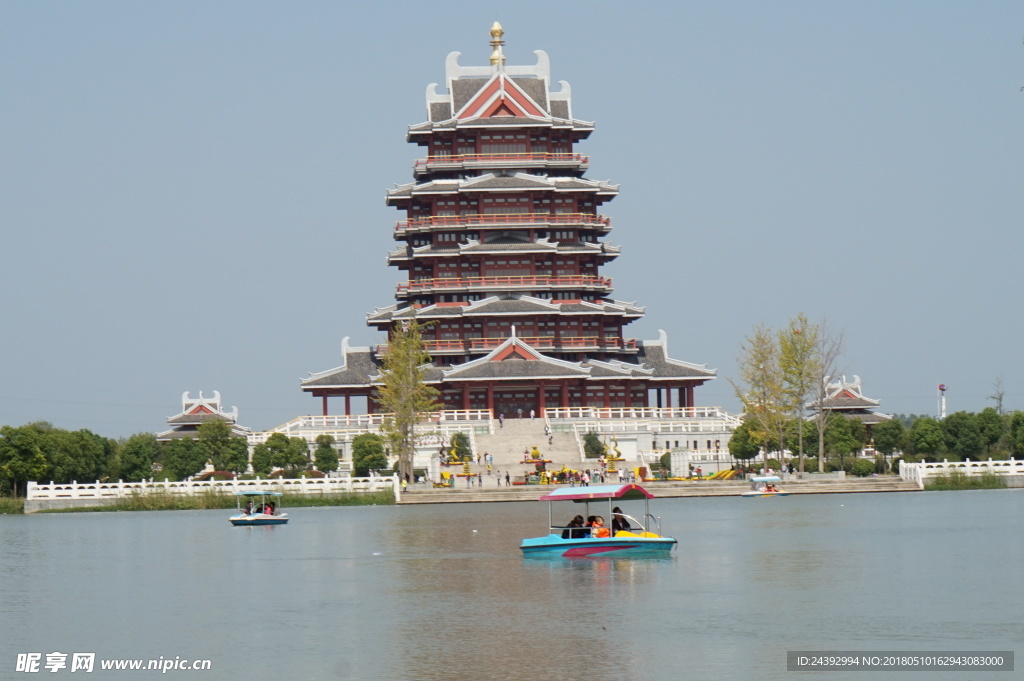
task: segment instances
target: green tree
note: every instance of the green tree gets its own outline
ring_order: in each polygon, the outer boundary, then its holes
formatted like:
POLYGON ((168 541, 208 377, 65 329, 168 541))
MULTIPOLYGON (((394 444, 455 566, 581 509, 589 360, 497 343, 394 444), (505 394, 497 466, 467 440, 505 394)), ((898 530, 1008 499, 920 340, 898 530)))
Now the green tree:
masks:
POLYGON ((253 471, 257 476, 267 476, 273 471, 272 456, 272 450, 268 447, 266 443, 260 443, 254 447, 251 463, 253 471))
POLYGON ((402 324, 397 324, 391 329, 388 347, 382 358, 381 384, 377 389, 377 402, 386 414, 381 430, 392 451, 398 458, 398 470, 401 477, 411 476, 413 472, 413 458, 415 450, 416 425, 430 413, 442 408, 437 399, 440 393, 436 388, 425 383, 426 372, 430 358, 424 347, 422 339, 422 326, 415 320, 402 324))
POLYGON ((268 437, 264 447, 269 453, 271 466, 282 470, 293 475, 307 468, 309 463, 309 449, 307 441, 300 437, 289 437, 281 433, 274 433, 268 437))
POLYGON ((1016 457, 1024 455, 1024 412, 1016 411, 1011 415, 1009 428, 1010 434, 1010 443, 1011 453, 1016 457))
POLYGON ((353 476, 358 477, 366 477, 370 470, 383 470, 387 468, 387 459, 384 449, 385 440, 380 436, 373 433, 364 433, 354 439, 352 445, 352 456, 353 476))
POLYGON ((41 435, 37 430, 29 427, 19 427, 3 426, 0 430, 0 479, 7 483, 15 496, 24 496, 28 481, 40 481, 48 473, 49 465, 40 445, 41 435))
POLYGON ((976 422, 980 432, 981 440, 986 452, 991 454, 993 449, 1002 438, 1005 432, 1005 420, 995 408, 987 407, 976 415, 976 422))
POLYGON ((944 439, 942 428, 936 420, 930 417, 921 417, 914 421, 910 430, 909 444, 914 453, 926 459, 932 458, 942 451, 944 439))
POLYGON ((244 437, 233 436, 230 424, 226 420, 217 418, 204 422, 197 428, 197 437, 200 448, 205 452, 208 460, 210 460, 215 470, 243 473, 247 470, 249 464, 247 443, 244 437))
POLYGON ((337 451, 334 447, 334 437, 325 433, 318 436, 315 441, 317 446, 314 452, 314 465, 317 470, 324 473, 332 472, 338 470, 339 460, 337 451))
POLYGON ((949 415, 941 421, 941 425, 947 450, 961 461, 970 458, 978 459, 984 445, 980 429, 975 415, 961 411, 949 415))
POLYGON ((593 431, 589 431, 584 435, 583 442, 584 453, 586 458, 598 458, 603 455, 605 446, 599 435, 593 431))
POLYGON ((742 402, 750 439, 764 450, 766 461, 771 443, 779 443, 782 439, 789 409, 783 386, 782 372, 779 363, 779 354, 775 334, 762 323, 755 327, 751 336, 747 337, 741 347, 738 364, 739 383, 731 381, 736 395, 742 402))
POLYGON ((838 416, 829 420, 829 424, 825 434, 825 444, 828 451, 839 458, 840 466, 844 468, 845 459, 862 448, 862 442, 858 437, 856 423, 863 427, 860 422, 838 416))
POLYGON ((28 427, 37 429, 40 434, 41 447, 49 462, 51 478, 56 482, 67 483, 73 481, 94 481, 104 477, 108 467, 108 447, 105 439, 87 430, 69 431, 54 428, 48 424, 34 424, 28 427))
POLYGON ((185 437, 172 440, 164 445, 163 466, 164 474, 168 479, 181 480, 200 473, 207 463, 206 453, 192 437, 185 437))
POLYGON ((159 446, 154 435, 150 433, 138 433, 130 437, 120 445, 117 456, 118 478, 130 482, 135 482, 147 479, 153 476, 153 464, 159 452, 159 446))
POLYGON ((872 432, 875 449, 884 456, 888 458, 896 452, 903 449, 906 435, 906 430, 902 422, 895 419, 889 419, 877 424, 873 426, 872 432))
POLYGON ((751 435, 749 421, 745 420, 732 432, 728 445, 728 449, 730 454, 734 459, 742 461, 748 461, 757 457, 760 451, 760 446, 751 435))
MULTIPOLYGON (((781 373, 783 392, 789 408, 796 419, 804 420, 806 405, 814 389, 819 372, 818 340, 819 330, 817 326, 809 323, 805 314, 801 313, 790 320, 787 328, 778 332, 779 364, 781 373)), ((798 469, 802 474, 805 470, 804 457, 805 432, 803 428, 795 429, 797 437, 796 448, 798 455, 798 469)))

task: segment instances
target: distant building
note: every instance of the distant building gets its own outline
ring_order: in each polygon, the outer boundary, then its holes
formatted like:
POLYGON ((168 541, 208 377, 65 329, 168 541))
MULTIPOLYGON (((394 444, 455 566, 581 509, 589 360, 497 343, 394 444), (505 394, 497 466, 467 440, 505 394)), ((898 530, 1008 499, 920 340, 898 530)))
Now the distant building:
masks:
POLYGON ((227 422, 231 427, 233 436, 247 437, 252 429, 238 425, 238 408, 233 406, 230 412, 222 409, 220 392, 215 390, 212 398, 206 398, 200 390, 198 398, 191 398, 187 390, 182 396, 182 412, 168 418, 167 422, 171 429, 157 434, 157 440, 162 442, 188 437, 197 438, 197 431, 200 425, 215 420, 221 420, 227 422))
MULTIPOLYGON (((860 376, 853 375, 853 382, 847 382, 845 375, 838 381, 826 384, 826 396, 823 402, 823 409, 831 413, 839 414, 847 418, 860 420, 870 430, 871 426, 887 420, 891 420, 891 416, 876 412, 874 408, 879 407, 880 401, 865 397, 862 393, 860 376)), ((817 403, 806 405, 817 413, 817 403)))

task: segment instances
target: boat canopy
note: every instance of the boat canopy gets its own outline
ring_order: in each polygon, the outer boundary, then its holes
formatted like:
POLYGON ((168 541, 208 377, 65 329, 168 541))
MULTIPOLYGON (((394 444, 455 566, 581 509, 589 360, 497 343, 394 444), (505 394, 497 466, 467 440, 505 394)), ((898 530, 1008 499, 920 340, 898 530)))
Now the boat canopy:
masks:
POLYGON ((283 493, 274 491, 247 490, 235 492, 236 496, 272 496, 279 497, 284 496, 283 493))
POLYGON ((555 489, 541 497, 540 501, 560 501, 569 500, 580 503, 606 499, 621 499, 626 500, 655 498, 653 494, 636 484, 627 484, 623 485, 603 485, 583 487, 564 487, 555 489))
POLYGON ((781 478, 777 476, 753 476, 749 479, 753 482, 770 482, 774 483, 777 482, 781 482, 781 478))

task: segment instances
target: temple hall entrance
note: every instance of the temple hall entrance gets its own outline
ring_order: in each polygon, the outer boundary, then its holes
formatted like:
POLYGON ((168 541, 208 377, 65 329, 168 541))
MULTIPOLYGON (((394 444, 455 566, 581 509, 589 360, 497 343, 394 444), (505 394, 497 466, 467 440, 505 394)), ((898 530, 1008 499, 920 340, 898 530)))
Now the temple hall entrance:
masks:
POLYGON ((522 418, 529 418, 531 409, 539 413, 536 390, 525 391, 521 390, 494 390, 494 415, 504 414, 505 419, 516 418, 521 414, 522 418))

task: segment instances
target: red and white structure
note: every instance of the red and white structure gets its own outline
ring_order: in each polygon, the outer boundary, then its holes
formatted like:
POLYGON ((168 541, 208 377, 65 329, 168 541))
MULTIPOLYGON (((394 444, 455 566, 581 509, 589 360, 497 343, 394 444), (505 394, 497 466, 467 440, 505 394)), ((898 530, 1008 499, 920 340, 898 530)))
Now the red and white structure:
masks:
MULTIPOLYGON (((716 376, 705 366, 670 358, 666 334, 648 342, 627 337, 625 327, 645 314, 643 306, 613 298, 613 284, 601 268, 619 256, 621 248, 606 241, 613 224, 602 208, 618 194, 618 185, 586 177, 589 160, 576 149, 594 131, 594 123, 574 117, 570 85, 552 82, 548 55, 538 50, 532 66, 506 66, 501 29, 496 23, 491 32, 492 58, 487 66, 462 66, 457 51, 447 56, 444 85, 430 84, 426 94, 427 120, 409 128, 407 139, 424 151, 413 167, 413 180, 388 191, 386 202, 403 213, 393 232, 396 248, 388 254, 388 263, 406 275, 395 290, 393 303, 369 313, 367 323, 385 333, 409 319, 432 323, 423 335, 432 360, 426 379, 440 390, 444 409, 512 414, 534 412, 540 415, 581 408, 628 409, 694 409, 696 388, 716 376)), ((355 414, 352 397, 366 401, 366 413, 375 413, 374 392, 379 383, 381 347, 349 347, 347 337, 342 343, 342 365, 304 378, 301 389, 321 399, 322 414, 355 414)))

